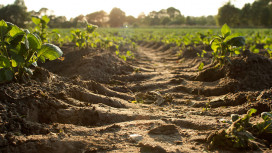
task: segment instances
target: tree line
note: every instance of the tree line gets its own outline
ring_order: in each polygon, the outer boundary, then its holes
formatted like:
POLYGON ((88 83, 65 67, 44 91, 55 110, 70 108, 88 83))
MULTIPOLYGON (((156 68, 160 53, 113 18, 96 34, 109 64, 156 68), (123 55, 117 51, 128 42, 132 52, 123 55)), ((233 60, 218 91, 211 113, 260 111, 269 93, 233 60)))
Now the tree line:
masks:
POLYGON ((54 28, 62 28, 83 27, 86 21, 89 23, 97 25, 101 27, 118 27, 129 26, 133 27, 152 26, 216 26, 220 26, 226 23, 233 27, 272 27, 272 5, 271 0, 257 0, 252 4, 245 4, 242 9, 237 8, 229 2, 225 4, 225 5, 218 9, 218 15, 214 16, 205 16, 197 17, 189 16, 185 17, 177 8, 171 7, 157 11, 152 11, 146 15, 142 13, 136 18, 132 16, 126 16, 125 12, 118 8, 113 8, 109 14, 102 10, 85 15, 80 15, 76 17, 69 20, 64 16, 57 16, 53 14, 46 8, 42 8, 38 11, 27 11, 27 8, 23 0, 15 0, 14 4, 6 5, 0 5, 0 19, 4 19, 6 21, 11 22, 21 27, 31 26, 31 16, 39 16, 46 15, 50 18, 49 27, 54 28))
POLYGON ((237 8, 229 2, 220 8, 219 7, 217 18, 217 23, 218 25, 222 25, 226 23, 232 27, 267 27, 271 28, 272 26, 272 0, 256 0, 251 4, 249 3, 244 5, 242 9, 237 8))

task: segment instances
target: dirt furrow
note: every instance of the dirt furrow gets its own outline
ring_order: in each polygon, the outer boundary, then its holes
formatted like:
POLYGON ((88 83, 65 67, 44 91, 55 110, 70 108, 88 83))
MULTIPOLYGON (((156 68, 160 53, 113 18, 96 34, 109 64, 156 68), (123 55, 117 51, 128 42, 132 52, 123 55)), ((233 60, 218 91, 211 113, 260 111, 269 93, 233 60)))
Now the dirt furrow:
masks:
MULTIPOLYGON (((64 61, 53 61, 42 65, 43 68, 37 68, 31 81, 21 84, 13 82, 9 84, 2 85, 0 89, 0 122, 0 152, 51 152, 55 153, 78 152, 200 152, 207 151, 207 136, 212 132, 230 126, 218 121, 222 119, 230 120, 230 114, 245 114, 249 108, 256 108, 259 114, 264 111, 270 111, 271 103, 271 61, 255 56, 240 56, 233 59, 234 63, 242 63, 238 69, 230 65, 220 69, 214 69, 214 65, 207 59, 200 59, 193 50, 183 52, 180 58, 176 55, 177 51, 166 45, 147 44, 139 47, 134 53, 136 59, 125 62, 110 51, 104 50, 76 50, 64 47, 64 61), (243 72, 243 77, 237 76, 243 66, 249 71, 256 71, 256 75, 252 78, 251 73, 243 72), (244 64, 243 61, 255 61, 254 70, 244 64), (207 64, 202 71, 198 71, 198 64, 203 60, 207 64), (246 82, 250 79, 257 80, 258 86, 246 82), (267 64, 264 68, 267 72, 260 71, 262 64, 267 64)), ((234 150, 223 150, 228 153, 234 150)))

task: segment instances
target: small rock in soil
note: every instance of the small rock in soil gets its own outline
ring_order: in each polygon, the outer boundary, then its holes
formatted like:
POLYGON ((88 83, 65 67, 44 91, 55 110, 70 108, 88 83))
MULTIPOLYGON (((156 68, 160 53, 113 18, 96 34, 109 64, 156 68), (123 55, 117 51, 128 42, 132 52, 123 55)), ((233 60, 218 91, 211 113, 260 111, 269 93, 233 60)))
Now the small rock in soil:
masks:
POLYGON ((176 126, 172 124, 168 125, 163 125, 150 130, 148 133, 149 134, 161 134, 168 135, 172 134, 179 133, 179 132, 176 126))

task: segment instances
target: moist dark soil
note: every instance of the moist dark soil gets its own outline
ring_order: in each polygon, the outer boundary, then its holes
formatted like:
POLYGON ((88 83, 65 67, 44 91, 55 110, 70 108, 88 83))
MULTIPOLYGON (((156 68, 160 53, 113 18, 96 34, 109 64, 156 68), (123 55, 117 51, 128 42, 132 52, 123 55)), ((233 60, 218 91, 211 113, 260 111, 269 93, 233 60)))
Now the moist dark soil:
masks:
MULTIPOLYGON (((141 42, 135 52, 135 58, 124 61, 116 56, 114 51, 99 49, 90 49, 80 50, 68 45, 63 47, 64 58, 42 64, 34 70, 34 75, 30 80, 24 83, 12 82, 0 85, 0 152, 7 153, 11 152, 30 153, 68 153, 115 152, 239 152, 246 152, 250 150, 236 150, 232 148, 215 148, 208 150, 207 136, 223 128, 228 128, 230 124, 219 122, 220 118, 229 120, 231 114, 244 114, 251 108, 257 109, 257 113, 251 119, 256 122, 261 121, 260 116, 261 112, 270 112, 272 105, 272 63, 271 59, 246 51, 241 55, 231 58, 231 64, 227 64, 223 67, 217 67, 211 62, 209 52, 204 59, 197 56, 203 46, 194 47, 184 50, 181 55, 177 57, 178 48, 172 45, 164 45, 160 43, 151 43, 141 42), (204 61, 205 65, 203 71, 198 71, 198 65, 204 61)), ((258 152, 271 152, 272 140, 263 136, 264 140, 259 142, 258 152)))

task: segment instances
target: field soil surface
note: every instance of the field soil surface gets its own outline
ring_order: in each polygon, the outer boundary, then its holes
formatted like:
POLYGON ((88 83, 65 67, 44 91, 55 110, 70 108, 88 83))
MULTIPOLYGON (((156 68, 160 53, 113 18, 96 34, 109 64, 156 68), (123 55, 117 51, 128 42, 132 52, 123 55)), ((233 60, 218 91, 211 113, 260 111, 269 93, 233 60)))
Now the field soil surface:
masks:
MULTIPOLYGON (((208 151, 207 137, 212 133, 230 125, 219 121, 223 119, 230 120, 230 114, 246 114, 251 107, 258 110, 251 119, 252 123, 260 121, 260 112, 271 111, 272 93, 272 61, 260 55, 256 55, 246 51, 241 56, 231 58, 232 64, 228 64, 222 68, 217 68, 212 64, 208 53, 204 59, 196 56, 202 51, 202 46, 191 47, 191 49, 184 50, 178 57, 176 48, 168 45, 140 42, 138 49, 134 52, 135 58, 124 61, 115 55, 114 51, 89 49, 79 50, 67 45, 63 46, 64 59, 46 63, 35 69, 33 78, 28 83, 19 83, 13 82, 0 85, 0 152, 41 153, 80 153, 103 152, 154 152, 158 153, 169 152, 201 152, 208 151), (198 65, 204 60, 205 65, 203 71, 198 71, 198 65)), ((271 151, 271 137, 257 143, 259 152, 271 151)), ((233 152, 242 151, 229 148, 219 147, 213 147, 211 151, 233 152)))

